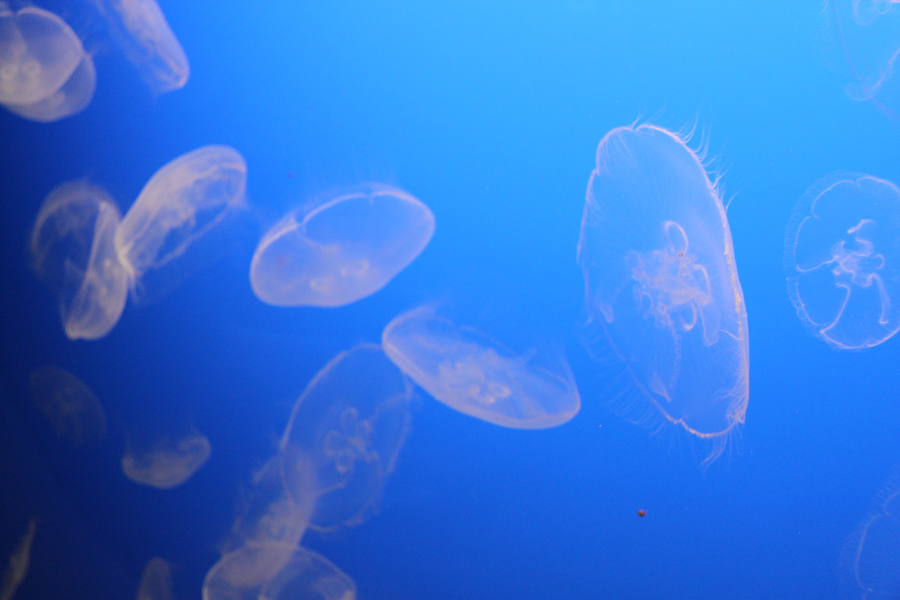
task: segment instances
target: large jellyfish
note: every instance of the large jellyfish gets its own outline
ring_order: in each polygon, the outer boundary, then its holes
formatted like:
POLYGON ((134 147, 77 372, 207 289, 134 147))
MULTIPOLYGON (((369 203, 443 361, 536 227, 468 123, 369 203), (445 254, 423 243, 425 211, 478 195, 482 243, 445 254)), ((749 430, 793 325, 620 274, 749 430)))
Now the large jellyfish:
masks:
POLYGON ((126 214, 116 232, 115 243, 121 261, 131 278, 133 298, 138 302, 160 296, 171 288, 190 268, 189 263, 197 257, 190 253, 191 247, 218 227, 244 203, 247 169, 243 157, 232 147, 212 145, 199 148, 175 159, 158 170, 145 185, 138 198, 126 214))
POLYGON ((585 340, 590 351, 625 369, 631 384, 618 398, 621 411, 641 424, 659 425, 658 415, 699 437, 716 441, 713 457, 723 448, 727 433, 744 420, 749 394, 749 370, 747 319, 726 213, 715 184, 709 178, 700 159, 678 135, 659 127, 642 125, 614 129, 600 141, 586 196, 578 255, 586 286, 587 314, 598 336, 585 340))
POLYGON ((379 346, 363 344, 337 355, 311 381, 295 405, 280 445, 282 475, 290 494, 295 498, 306 496, 311 485, 316 497, 310 525, 317 530, 329 530, 362 522, 377 500, 387 477, 393 471, 397 456, 408 432, 410 421, 411 384, 386 356, 379 346))
POLYGON ((210 458, 211 446, 208 438, 197 430, 188 435, 172 439, 163 438, 148 446, 135 448, 130 444, 122 459, 122 470, 127 477, 137 483, 161 489, 169 489, 183 484, 210 458))
POLYGON ((59 295, 61 317, 66 334, 71 339, 95 340, 106 336, 119 320, 127 298, 129 280, 125 269, 119 260, 114 241, 116 230, 120 222, 120 213, 113 199, 100 187, 81 181, 63 183, 53 189, 41 205, 31 236, 30 247, 33 267, 40 279, 59 295))
POLYGON ((36 407, 50 422, 57 436, 68 440, 74 445, 98 442, 104 438, 106 431, 106 417, 102 406, 90 388, 80 379, 69 371, 55 367, 49 366, 36 369, 30 374, 28 382, 30 394, 36 407))
POLYGON ((134 600, 173 600, 171 573, 171 568, 168 562, 163 559, 158 557, 154 557, 149 560, 144 567, 136 595, 134 600))
POLYGON ((532 355, 519 356, 475 329, 458 326, 427 308, 419 308, 396 318, 383 330, 382 341, 385 352, 398 367, 436 399, 460 412, 501 426, 523 429, 539 429, 557 426, 573 418, 580 410, 580 398, 574 380, 564 362, 557 370, 550 370, 536 364, 532 355))
POLYGON ((790 299, 803 323, 818 337, 834 348, 856 350, 879 345, 900 330, 900 189, 889 181, 858 173, 837 172, 818 181, 799 199, 786 234, 785 259, 790 299))
POLYGON ((279 306, 307 306, 336 307, 352 303, 377 292, 419 255, 429 242, 434 231, 435 221, 431 210, 416 198, 397 188, 374 185, 333 198, 304 213, 300 210, 291 211, 263 237, 253 257, 250 274, 251 285, 258 298, 264 302, 279 306))

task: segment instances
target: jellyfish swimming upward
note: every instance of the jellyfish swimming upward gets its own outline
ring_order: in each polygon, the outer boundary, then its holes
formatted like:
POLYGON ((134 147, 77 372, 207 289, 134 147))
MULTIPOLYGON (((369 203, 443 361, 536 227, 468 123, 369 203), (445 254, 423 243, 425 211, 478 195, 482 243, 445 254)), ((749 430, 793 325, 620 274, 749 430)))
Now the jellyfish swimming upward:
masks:
POLYGON ((577 256, 585 278, 588 322, 597 335, 585 340, 590 352, 598 358, 627 372, 627 385, 612 406, 636 422, 653 426, 668 420, 698 437, 715 441, 714 457, 720 452, 729 432, 744 420, 749 394, 749 373, 747 317, 724 206, 714 182, 709 177, 700 158, 678 134, 650 125, 615 128, 600 141, 588 186, 577 256))

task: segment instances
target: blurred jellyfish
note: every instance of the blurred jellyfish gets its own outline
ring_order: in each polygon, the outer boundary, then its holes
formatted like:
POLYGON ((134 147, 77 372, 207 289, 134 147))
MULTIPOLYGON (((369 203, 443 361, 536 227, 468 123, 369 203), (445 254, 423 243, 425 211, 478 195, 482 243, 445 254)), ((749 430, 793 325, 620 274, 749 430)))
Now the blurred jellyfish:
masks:
POLYGON ((411 385, 377 345, 363 344, 336 356, 313 379, 295 404, 280 445, 282 477, 289 492, 295 499, 307 496, 311 486, 316 499, 310 526, 319 530, 332 530, 342 525, 352 526, 362 522, 378 500, 385 481, 392 471, 410 425, 411 385))
POLYGON ((359 190, 339 196, 320 205, 305 214, 300 210, 291 211, 263 237, 253 257, 250 274, 252 288, 261 301, 278 306, 307 306, 336 307, 346 305, 376 293, 417 257, 429 242, 434 231, 435 221, 431 210, 417 199, 401 190, 386 186, 368 186, 359 190))
POLYGON ((106 416, 101 404, 87 385, 72 373, 60 368, 48 366, 34 370, 30 375, 28 382, 30 394, 36 407, 50 422, 57 436, 66 439, 75 445, 98 442, 106 436, 106 416))
POLYGON ((709 178, 699 157, 677 135, 659 127, 645 125, 613 129, 600 143, 587 191, 577 258, 584 274, 589 323, 597 333, 596 339, 585 340, 588 348, 598 359, 603 354, 630 382, 618 398, 620 411, 640 424, 659 425, 660 416, 701 438, 715 442, 710 459, 718 455, 734 427, 744 421, 749 392, 749 360, 746 310, 738 277, 728 222, 716 185, 709 178))
POLYGON ((200 431, 194 431, 189 435, 175 439, 164 438, 157 441, 148 447, 134 448, 130 445, 122 459, 122 470, 127 477, 136 483, 162 489, 174 488, 186 482, 210 458, 211 446, 209 441, 200 431))
POLYGON ((28 528, 20 541, 19 545, 10 556, 8 564, 4 572, 2 582, 0 585, 0 600, 12 600, 21 584, 24 580, 27 574, 29 566, 32 546, 36 530, 36 521, 32 518, 29 522, 28 528))
POLYGON ((160 94, 179 89, 185 85, 189 76, 189 65, 188 60, 180 44, 168 24, 156 0, 93 0, 103 16, 110 25, 113 34, 123 48, 127 57, 137 68, 143 78, 154 94, 160 94))
POLYGON ((264 585, 259 595, 259 600, 356 600, 356 587, 354 581, 323 556, 306 548, 299 547, 276 576, 264 585))
POLYGON ((41 280, 59 295, 61 317, 67 336, 71 339, 97 340, 108 334, 118 321, 124 309, 128 291, 128 275, 119 260, 114 241, 117 228, 120 222, 120 213, 113 199, 100 187, 81 181, 63 183, 53 189, 41 205, 31 236, 30 247, 33 268, 41 280))
POLYGON ((136 595, 135 600, 173 600, 172 588, 171 569, 169 563, 162 558, 154 557, 147 562, 144 568, 140 581, 136 595))
POLYGON ((190 250, 202 238, 218 227, 244 203, 247 169, 243 157, 233 148, 226 146, 204 146, 177 158, 159 169, 143 188, 138 198, 126 214, 116 232, 115 241, 120 259, 132 279, 132 298, 139 302, 157 297, 172 288, 174 273, 184 274, 191 259, 190 250))
POLYGON ((501 426, 522 429, 541 429, 557 426, 573 418, 580 408, 580 399, 574 379, 565 364, 555 372, 534 364, 532 355, 519 356, 475 329, 457 326, 451 321, 436 315, 429 308, 419 308, 395 318, 383 331, 382 342, 386 354, 406 374, 436 399, 460 412, 501 426))
POLYGON ((791 300, 802 322, 818 337, 836 349, 857 350, 879 345, 900 330, 900 190, 891 182, 864 174, 837 172, 817 181, 799 200, 787 230, 785 262, 788 275, 788 289, 791 300))
POLYGON ((296 544, 290 544, 275 542, 252 542, 222 556, 208 571, 203 582, 202 593, 203 600, 257 600, 261 598, 260 594, 262 586, 273 579, 290 561, 297 548, 296 544))
POLYGON ((22 105, 9 103, 5 105, 8 110, 22 117, 39 122, 52 122, 75 114, 85 109, 90 103, 93 98, 96 86, 96 72, 93 60, 90 54, 84 53, 79 65, 64 85, 58 90, 43 100, 30 104, 22 105))

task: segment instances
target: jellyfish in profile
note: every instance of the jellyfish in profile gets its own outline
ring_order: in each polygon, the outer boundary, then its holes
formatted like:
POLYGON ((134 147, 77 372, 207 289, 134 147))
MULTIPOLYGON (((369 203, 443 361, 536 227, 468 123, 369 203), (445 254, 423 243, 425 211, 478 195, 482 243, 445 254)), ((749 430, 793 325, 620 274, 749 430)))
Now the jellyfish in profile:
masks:
POLYGON ((292 600, 297 599, 320 600, 356 600, 356 587, 354 581, 323 556, 306 548, 298 547, 276 576, 264 584, 259 596, 260 600, 292 600))
POLYGON ((296 545, 274 542, 252 542, 226 553, 210 568, 205 577, 202 588, 202 600, 259 600, 262 586, 275 577, 290 560, 297 547, 296 545))
POLYGON ((182 88, 187 82, 190 70, 188 60, 181 45, 169 26, 156 0, 92 0, 109 25, 113 34, 129 59, 135 66, 153 93, 160 94, 182 88))
POLYGON ((878 345, 893 336, 900 328, 900 190, 893 183, 868 175, 838 171, 814 183, 798 202, 786 234, 785 257, 789 296, 802 322, 818 337, 835 349, 858 350, 878 345))
POLYGON ((158 557, 154 557, 149 560, 144 567, 136 595, 134 600, 173 600, 171 572, 171 568, 168 562, 163 559, 158 557))
POLYGON ((71 339, 95 340, 104 337, 115 325, 123 312, 128 292, 129 279, 125 269, 119 260, 114 241, 117 228, 120 222, 120 213, 113 199, 101 187, 82 181, 63 183, 53 189, 42 204, 32 231, 30 249, 33 269, 41 280, 59 295, 61 316, 66 335, 71 339))
POLYGON ((10 557, 0 585, 0 600, 12 600, 27 574, 31 558, 31 551, 36 530, 36 521, 33 517, 29 522, 28 527, 19 544, 10 557))
POLYGON ((171 289, 178 278, 191 270, 190 264, 197 255, 190 252, 202 238, 217 229, 244 204, 247 169, 243 157, 232 147, 212 145, 199 148, 175 159, 158 170, 146 184, 116 231, 115 244, 121 262, 125 267, 132 284, 132 297, 137 303, 158 297, 171 289))
POLYGON ((420 308, 396 317, 383 331, 382 344, 387 355, 400 369, 437 400, 460 412, 501 426, 520 429, 541 429, 557 426, 572 419, 580 410, 580 399, 574 379, 564 363, 555 371, 543 367, 535 362, 533 353, 520 356, 475 329, 457 326, 451 321, 437 315, 429 308, 420 308))
POLYGON ((250 280, 255 294, 261 301, 278 306, 304 306, 335 307, 347 305, 377 292, 417 257, 428 244, 434 232, 435 220, 429 208, 416 198, 401 190, 387 186, 372 185, 328 200, 305 213, 298 209, 290 212, 265 235, 258 246, 251 263, 250 280))
POLYGON ((378 500, 385 481, 392 471, 410 425, 411 384, 377 345, 363 344, 335 356, 312 380, 296 403, 280 444, 282 478, 295 501, 303 504, 311 488, 316 498, 309 525, 318 530, 332 530, 342 526, 352 526, 362 522, 378 500))
POLYGON ((200 431, 194 431, 188 435, 174 439, 162 438, 145 447, 134 447, 130 444, 122 459, 122 470, 127 477, 136 483, 161 489, 169 489, 179 486, 192 477, 194 473, 202 467, 210 457, 211 447, 209 440, 200 431))
POLYGON ((710 459, 723 450, 727 435, 743 422, 749 395, 749 368, 747 318, 726 213, 715 183, 710 180, 701 160, 679 136, 664 129, 646 124, 614 129, 605 136, 597 148, 596 165, 588 184, 577 258, 584 274, 589 330, 597 334, 585 340, 589 351, 622 374, 626 382, 612 406, 636 422, 654 427, 669 421, 696 436, 715 442, 710 459))
POLYGON ((36 369, 29 375, 28 386, 34 405, 50 422, 57 436, 66 439, 74 445, 100 442, 106 435, 106 417, 102 406, 90 388, 80 379, 69 371, 56 367, 48 366, 36 369))

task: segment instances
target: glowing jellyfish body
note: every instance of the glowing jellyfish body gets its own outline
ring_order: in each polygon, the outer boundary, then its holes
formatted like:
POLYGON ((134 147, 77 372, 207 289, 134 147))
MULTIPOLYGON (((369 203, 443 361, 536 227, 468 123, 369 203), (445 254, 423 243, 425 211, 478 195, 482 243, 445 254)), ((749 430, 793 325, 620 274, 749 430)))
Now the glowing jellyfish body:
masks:
POLYGON ((102 188, 85 182, 68 182, 54 188, 42 204, 32 232, 30 247, 33 267, 40 279, 59 295, 61 317, 67 336, 71 339, 99 339, 108 334, 118 321, 123 311, 127 297, 129 280, 126 272, 119 260, 114 241, 120 215, 114 201, 102 188))
POLYGON ((786 235, 785 257, 789 294, 801 320, 815 335, 836 349, 857 350, 879 345, 900 330, 900 190, 892 183, 872 176, 855 173, 838 172, 816 182, 798 202, 786 235))
POLYGON ((30 394, 36 407, 50 422, 57 436, 66 439, 75 445, 98 442, 106 435, 106 417, 102 406, 88 386, 71 372, 55 367, 41 367, 30 374, 28 382, 30 394))
POLYGON ((620 397, 620 409, 637 422, 654 424, 657 414, 702 438, 715 438, 719 452, 729 431, 744 420, 749 392, 747 316, 737 272, 729 227, 719 194, 697 155, 675 134, 650 125, 613 129, 600 143, 587 191, 577 258, 585 276, 588 319, 599 330, 597 339, 586 342, 595 355, 605 353, 628 372, 632 390, 620 397))
POLYGON ((31 551, 36 530, 36 521, 33 517, 29 522, 28 528, 13 553, 11 554, 0 585, 0 600, 12 600, 15 596, 17 591, 27 574, 31 558, 31 551))
POLYGON ((361 523, 377 500, 386 479, 393 470, 395 462, 409 429, 411 385, 377 345, 360 345, 335 357, 311 381, 295 405, 280 445, 282 475, 290 494, 295 498, 308 495, 311 486, 316 498, 310 525, 320 531, 361 523))
POLYGON ((263 586, 259 595, 259 600, 356 600, 356 587, 354 581, 323 556, 306 548, 298 547, 288 561, 277 574, 263 586))
POLYGON ((573 418, 580 408, 580 398, 574 380, 565 365, 556 372, 533 364, 532 356, 518 356, 476 330, 458 326, 426 309, 418 309, 395 318, 383 331, 382 343, 386 353, 400 369, 436 399, 460 412, 501 426, 523 429, 539 429, 557 426, 573 418))
POLYGON ((129 59, 136 67, 153 93, 160 94, 182 88, 189 78, 189 63, 182 47, 169 26, 156 0, 93 0, 110 25, 129 59))
POLYGON ((43 100, 30 104, 15 104, 9 103, 4 106, 12 112, 24 118, 40 122, 52 122, 75 114, 85 109, 90 103, 93 98, 96 86, 96 72, 93 60, 90 54, 84 53, 81 62, 63 86, 43 100))
POLYGON ((169 489, 183 484, 209 459, 211 452, 210 442, 202 433, 195 432, 191 435, 175 440, 163 439, 147 448, 136 449, 129 447, 122 460, 122 470, 127 477, 136 483, 162 489, 169 489))
POLYGON ((849 583, 856 593, 856 597, 866 600, 897 598, 900 594, 900 483, 895 475, 889 481, 885 488, 875 499, 875 508, 848 539, 843 548, 841 562, 849 583))
POLYGON ((402 190, 385 186, 372 186, 329 200, 304 215, 299 210, 290 212, 263 237, 253 257, 250 274, 251 285, 258 298, 264 302, 279 306, 307 306, 336 307, 352 303, 377 292, 417 257, 427 245, 433 235, 435 224, 433 213, 422 202, 402 190))
POLYGON ((159 290, 171 285, 168 280, 171 268, 184 270, 184 265, 178 266, 176 262, 183 262, 192 245, 219 225, 244 202, 247 169, 243 157, 233 148, 226 146, 204 146, 177 158, 159 169, 143 188, 138 198, 126 214, 116 232, 115 241, 118 253, 132 280, 132 296, 139 302, 160 293, 159 290))
POLYGON ((250 543, 225 554, 210 568, 205 577, 202 589, 202 600, 259 600, 262 586, 276 576, 289 561, 298 546, 274 542, 250 543))
POLYGON ((168 562, 158 557, 154 557, 147 562, 142 573, 135 600, 173 600, 171 573, 171 568, 168 562))

